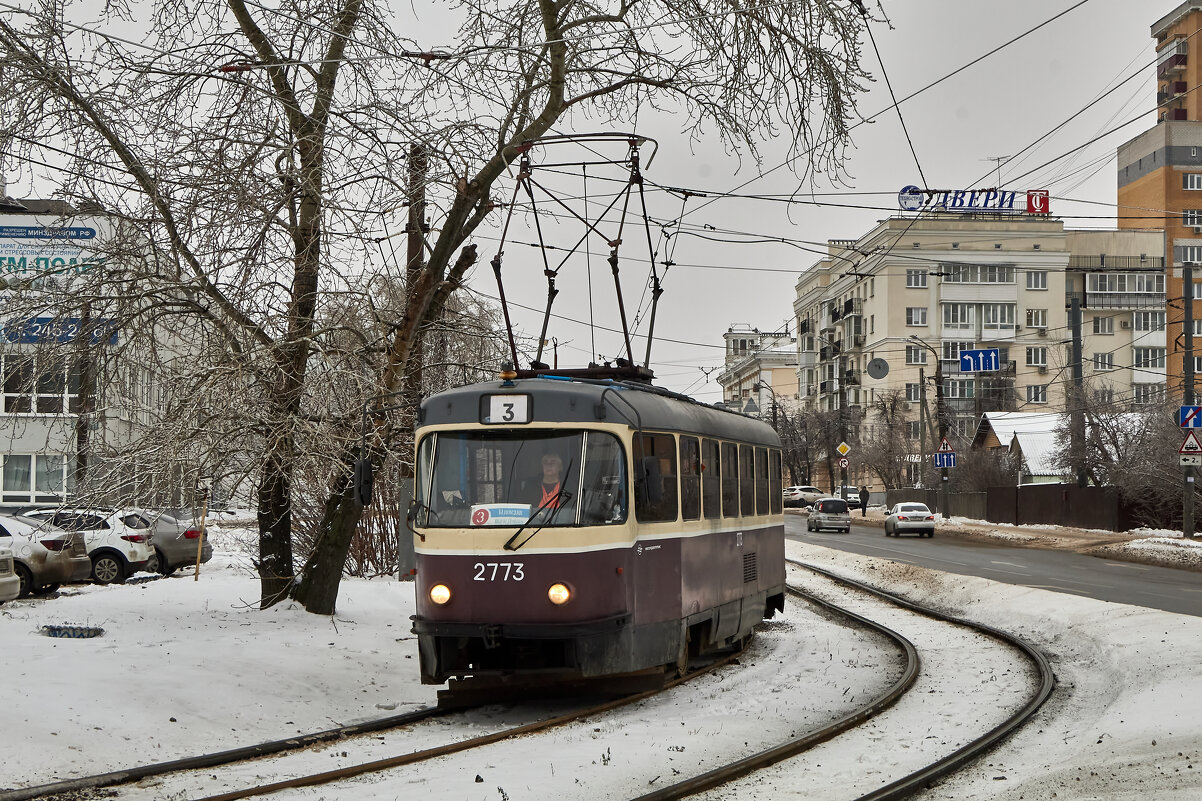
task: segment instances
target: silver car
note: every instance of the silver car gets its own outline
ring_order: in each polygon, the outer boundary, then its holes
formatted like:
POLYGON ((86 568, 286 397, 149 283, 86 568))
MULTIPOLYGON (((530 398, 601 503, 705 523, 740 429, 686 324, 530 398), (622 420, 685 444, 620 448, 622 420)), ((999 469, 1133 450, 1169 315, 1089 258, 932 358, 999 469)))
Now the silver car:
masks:
POLYGON ((825 528, 850 532, 851 521, 848 503, 841 498, 825 497, 817 500, 811 507, 807 524, 807 531, 820 531, 825 528))
POLYGON ((11 549, 6 547, 0 547, 0 602, 12 600, 20 596, 20 581, 15 572, 14 562, 11 549))
POLYGON ((81 533, 67 531, 45 522, 8 514, 0 514, 0 546, 11 549, 14 560, 14 570, 19 580, 21 596, 53 592, 63 583, 85 581, 90 574, 92 567, 84 537, 81 533))
POLYGON ((935 516, 925 504, 914 502, 904 502, 894 505, 885 521, 885 536, 899 536, 903 533, 915 533, 920 536, 933 537, 935 529, 935 516))
POLYGON ((169 576, 181 567, 197 565, 198 544, 200 547, 200 563, 204 564, 212 558, 213 550, 208 537, 201 538, 200 525, 192 520, 190 513, 182 510, 158 511, 139 509, 138 513, 150 522, 153 531, 152 544, 154 548, 154 556, 147 570, 169 576))

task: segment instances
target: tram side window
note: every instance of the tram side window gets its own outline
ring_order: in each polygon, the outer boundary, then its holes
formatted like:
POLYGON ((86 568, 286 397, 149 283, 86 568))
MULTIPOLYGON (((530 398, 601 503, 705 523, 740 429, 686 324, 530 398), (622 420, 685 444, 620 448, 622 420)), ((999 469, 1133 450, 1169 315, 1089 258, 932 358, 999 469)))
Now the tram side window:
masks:
POLYGON ((781 514, 783 510, 783 488, 782 465, 782 453, 778 450, 771 450, 770 455, 769 490, 771 501, 771 514, 781 514))
POLYGON ((739 513, 739 480, 738 445, 731 443, 721 443, 722 492, 722 508, 724 517, 737 517, 739 513))
POLYGON ((752 516, 755 512, 755 499, 754 495, 755 487, 754 457, 752 445, 739 445, 739 463, 740 511, 743 516, 752 516))
POLYGON ((698 520, 701 516, 701 456, 698 438, 681 436, 680 441, 680 476, 681 498, 681 515, 683 520, 698 520))
POLYGON ((634 437, 635 499, 636 518, 640 522, 663 522, 676 520, 678 500, 676 458, 676 444, 672 435, 662 434, 645 434, 634 437))
POLYGON ((768 485, 768 454, 766 448, 756 448, 754 452, 755 472, 756 514, 761 515, 767 515, 769 510, 768 485))
POLYGON ((702 452, 701 477, 702 489, 703 512, 706 519, 716 519, 721 517, 721 480, 719 444, 716 440, 708 439, 703 439, 701 444, 702 452))

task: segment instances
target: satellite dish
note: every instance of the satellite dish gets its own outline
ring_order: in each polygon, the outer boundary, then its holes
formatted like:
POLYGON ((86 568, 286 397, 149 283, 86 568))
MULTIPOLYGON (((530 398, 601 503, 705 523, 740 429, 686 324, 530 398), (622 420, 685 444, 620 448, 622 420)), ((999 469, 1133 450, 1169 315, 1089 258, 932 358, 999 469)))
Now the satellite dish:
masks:
POLYGON ((882 379, 888 374, 889 370, 888 362, 882 358, 874 358, 868 362, 866 370, 869 376, 874 379, 882 379))

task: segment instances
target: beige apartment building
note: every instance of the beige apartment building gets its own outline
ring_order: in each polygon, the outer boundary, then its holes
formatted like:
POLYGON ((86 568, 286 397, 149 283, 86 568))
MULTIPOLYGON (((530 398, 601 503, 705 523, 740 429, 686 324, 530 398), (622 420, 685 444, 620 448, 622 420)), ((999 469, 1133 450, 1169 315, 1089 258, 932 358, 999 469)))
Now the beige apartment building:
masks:
POLYGON ((724 366, 717 379, 723 390, 723 403, 730 409, 760 416, 767 420, 794 412, 799 409, 797 339, 787 331, 766 332, 746 324, 737 324, 729 327, 724 335, 725 345, 724 366))
POLYGON ((881 441, 891 429, 903 428, 910 447, 907 481, 914 481, 938 444, 939 420, 945 421, 951 447, 963 452, 986 411, 1064 411, 1067 388, 1073 379, 1069 311, 1074 297, 1081 306, 1083 386, 1097 402, 1124 405, 1151 403, 1163 397, 1165 382, 1164 234, 1145 231, 1066 231, 1062 221, 1048 216, 944 211, 929 207, 882 221, 857 240, 830 240, 827 256, 800 275, 794 304, 798 351, 798 394, 805 409, 837 413, 852 446, 850 475, 880 486, 857 460, 856 443, 881 441), (997 348, 996 370, 962 370, 961 352, 997 348), (893 418, 884 417, 879 406, 892 399, 893 418))

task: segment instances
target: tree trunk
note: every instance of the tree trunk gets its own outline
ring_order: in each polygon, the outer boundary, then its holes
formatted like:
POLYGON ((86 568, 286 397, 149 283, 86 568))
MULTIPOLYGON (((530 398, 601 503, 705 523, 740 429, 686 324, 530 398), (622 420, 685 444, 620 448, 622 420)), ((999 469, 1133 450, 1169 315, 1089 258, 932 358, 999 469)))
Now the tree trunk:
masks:
POLYGON ((280 454, 278 449, 265 459, 259 491, 258 521, 260 536, 260 557, 257 564, 261 585, 261 608, 265 609, 286 598, 293 581, 293 567, 290 490, 292 460, 287 454, 280 454))
POLYGON ((301 572, 292 596, 310 613, 334 615, 339 586, 350 545, 363 510, 355 496, 351 479, 353 461, 348 453, 343 460, 349 469, 340 472, 330 493, 316 535, 313 549, 301 572))

